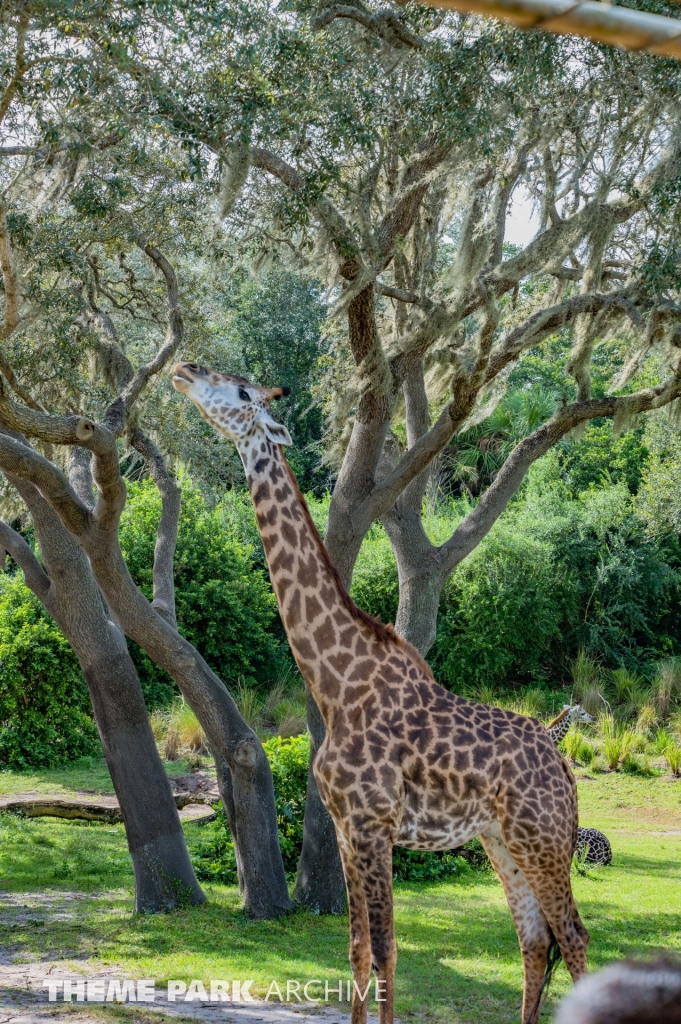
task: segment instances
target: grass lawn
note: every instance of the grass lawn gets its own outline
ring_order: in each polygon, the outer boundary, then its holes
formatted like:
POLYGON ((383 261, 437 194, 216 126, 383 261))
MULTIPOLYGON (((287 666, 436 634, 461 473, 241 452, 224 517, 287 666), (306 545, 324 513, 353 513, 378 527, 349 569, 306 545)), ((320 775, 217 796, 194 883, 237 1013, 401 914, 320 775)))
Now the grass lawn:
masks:
MULTIPOLYGON (((206 886, 209 903, 168 916, 142 917, 131 915, 131 875, 122 827, 4 816, 0 816, 0 886, 5 892, 26 894, 28 909, 17 915, 8 908, 0 915, 0 944, 17 959, 73 959, 86 975, 113 963, 130 977, 155 978, 159 986, 169 979, 255 979, 254 993, 264 995, 271 981, 323 979, 331 985, 348 978, 346 918, 314 917, 300 910, 279 921, 260 923, 243 918, 235 888, 206 886), (58 891, 84 894, 54 915, 50 908, 58 891)), ((397 1012, 403 1020, 504 1024, 518 1021, 522 979, 517 941, 499 884, 491 873, 477 871, 443 883, 395 885, 398 948, 397 1012)), ((603 829, 612 841, 615 862, 611 868, 590 869, 585 877, 575 875, 574 886, 581 913, 591 934, 590 961, 592 968, 624 955, 649 955, 662 948, 681 954, 681 781, 602 774, 579 780, 581 823, 603 829)), ((50 776, 49 785, 69 786, 68 770, 30 776, 35 790, 50 776)), ((554 999, 568 987, 567 972, 560 968, 553 990, 554 999)), ((93 769, 90 789, 105 782, 93 769)), ((0 780, 7 793, 7 772, 0 780)))
MULTIPOLYGON (((99 794, 114 794, 114 788, 104 758, 86 757, 67 765, 52 769, 38 769, 24 772, 0 771, 0 797, 11 794, 30 793, 41 794, 45 793, 69 795, 75 792, 99 794)), ((166 771, 171 777, 186 774, 189 770, 186 760, 182 759, 172 762, 165 762, 166 771)))

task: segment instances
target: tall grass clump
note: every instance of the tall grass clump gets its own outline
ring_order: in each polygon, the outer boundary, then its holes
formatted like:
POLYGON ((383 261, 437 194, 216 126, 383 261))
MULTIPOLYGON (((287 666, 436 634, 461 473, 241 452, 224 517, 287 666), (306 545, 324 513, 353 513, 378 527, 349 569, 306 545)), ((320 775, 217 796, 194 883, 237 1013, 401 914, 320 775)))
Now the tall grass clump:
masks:
POLYGON ((615 721, 612 714, 602 714, 598 722, 598 729, 601 739, 603 755, 608 768, 613 771, 618 770, 624 760, 633 753, 637 742, 637 738, 634 730, 615 721))
POLYGON ((679 776, 681 773, 681 746, 673 742, 668 744, 664 751, 664 758, 673 776, 679 776))
POLYGON ((561 745, 567 759, 571 764, 581 764, 588 765, 592 764, 596 754, 595 748, 593 744, 589 742, 579 728, 572 726, 564 738, 561 745))
POLYGON ((573 701, 580 704, 587 712, 595 717, 602 711, 605 705, 601 684, 601 671, 597 662, 588 655, 584 649, 580 648, 577 655, 570 667, 573 685, 572 690, 573 701))
POLYGON ((657 673, 653 681, 652 689, 654 704, 661 718, 665 721, 669 716, 673 699, 681 695, 681 658, 668 658, 659 663, 657 673))
POLYGON ((636 717, 644 706, 649 703, 651 695, 650 691, 641 675, 622 666, 609 672, 608 677, 609 687, 618 716, 627 720, 636 717))

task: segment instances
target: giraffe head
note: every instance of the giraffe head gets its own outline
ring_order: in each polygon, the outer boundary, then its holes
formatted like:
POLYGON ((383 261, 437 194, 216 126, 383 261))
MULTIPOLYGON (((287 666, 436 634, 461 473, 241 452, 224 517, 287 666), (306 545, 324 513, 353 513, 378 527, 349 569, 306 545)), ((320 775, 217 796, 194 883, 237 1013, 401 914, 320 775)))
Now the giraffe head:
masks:
POLYGON ((176 390, 186 395, 194 402, 203 418, 219 432, 234 441, 238 448, 244 440, 260 433, 276 444, 291 444, 292 440, 286 427, 275 420, 270 413, 269 405, 272 400, 290 394, 289 387, 261 388, 253 385, 243 377, 216 372, 194 363, 177 363, 173 368, 172 384, 176 390))
POLYGON ((595 719, 583 708, 579 705, 564 705, 564 710, 568 712, 571 722, 595 723, 595 719))

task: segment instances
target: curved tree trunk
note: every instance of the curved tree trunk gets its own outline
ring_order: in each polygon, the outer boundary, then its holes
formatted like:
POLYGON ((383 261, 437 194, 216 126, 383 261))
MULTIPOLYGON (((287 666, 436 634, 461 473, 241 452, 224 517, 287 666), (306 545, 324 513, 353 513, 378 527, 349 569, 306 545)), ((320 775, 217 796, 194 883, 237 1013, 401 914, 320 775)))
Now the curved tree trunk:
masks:
POLYGON ((192 645, 155 611, 133 582, 118 546, 106 543, 92 546, 89 551, 93 572, 108 605, 124 632, 144 650, 152 660, 170 674, 195 713, 207 736, 217 766, 218 784, 237 852, 240 888, 246 912, 257 918, 274 918, 292 908, 279 843, 272 773, 261 743, 244 721, 227 689, 192 645))
MULTIPOLYGON (((205 897, 196 878, 189 858, 170 783, 158 754, 137 674, 127 650, 114 653, 110 644, 108 651, 99 645, 94 658, 85 664, 82 652, 80 656, 106 758, 125 824, 127 839, 135 875, 135 910, 141 912, 167 911, 181 906, 203 902, 205 897)), ((125 639, 120 635, 121 647, 125 648, 125 639)))
MULTIPOLYGON (((206 900, 190 862, 171 787, 157 751, 137 673, 121 631, 107 617, 86 557, 51 507, 31 483, 9 476, 28 505, 49 576, 32 588, 71 644, 85 676, 104 753, 122 813, 135 876, 135 911, 159 912, 206 900)), ((21 550, 16 550, 16 560, 21 564, 21 550)))

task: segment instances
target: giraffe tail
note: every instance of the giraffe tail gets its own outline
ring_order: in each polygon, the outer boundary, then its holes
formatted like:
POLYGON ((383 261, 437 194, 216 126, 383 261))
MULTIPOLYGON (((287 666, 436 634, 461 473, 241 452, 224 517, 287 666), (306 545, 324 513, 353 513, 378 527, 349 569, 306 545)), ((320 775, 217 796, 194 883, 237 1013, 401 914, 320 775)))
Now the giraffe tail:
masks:
POLYGON ((540 990, 531 1019, 530 1024, 535 1024, 539 1019, 539 1015, 546 995, 556 969, 562 958, 562 956, 558 942, 551 929, 549 929, 551 938, 549 947, 547 953, 547 962, 540 990))

